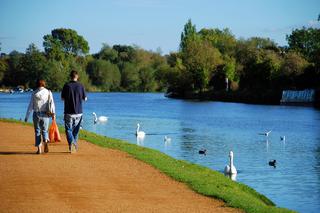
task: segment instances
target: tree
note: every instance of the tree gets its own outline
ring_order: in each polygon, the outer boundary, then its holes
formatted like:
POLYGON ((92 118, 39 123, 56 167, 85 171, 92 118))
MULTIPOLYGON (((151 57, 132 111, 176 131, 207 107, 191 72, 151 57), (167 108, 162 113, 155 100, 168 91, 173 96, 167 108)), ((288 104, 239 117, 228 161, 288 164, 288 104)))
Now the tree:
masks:
POLYGON ((296 87, 295 83, 297 78, 297 77, 301 76, 304 72, 305 68, 309 66, 308 60, 307 62, 300 54, 293 51, 291 51, 285 56, 284 61, 281 67, 281 75, 279 76, 280 82, 283 86, 283 88, 287 88, 285 89, 291 88, 295 89, 296 87))
POLYGON ((137 91, 139 90, 140 80, 139 73, 137 67, 133 64, 129 62, 125 62, 123 68, 121 72, 121 87, 126 91, 131 91, 129 92, 137 91))
POLYGON ((69 71, 68 73, 68 71, 63 65, 60 61, 50 60, 49 60, 46 65, 46 69, 48 73, 48 79, 47 77, 48 83, 47 81, 48 86, 51 90, 58 91, 62 89, 66 81, 67 83, 69 71))
POLYGON ((15 51, 10 52, 8 56, 7 62, 8 66, 8 71, 6 72, 5 73, 3 80, 4 85, 9 86, 14 86, 21 85, 25 84, 25 80, 27 76, 26 77, 25 72, 22 71, 21 67, 21 63, 23 56, 23 54, 19 52, 14 50, 15 51))
POLYGON ((206 28, 199 30, 199 34, 202 38, 203 39, 208 41, 224 55, 232 56, 234 53, 235 48, 236 44, 236 40, 234 36, 228 28, 222 30, 216 29, 204 29, 206 28))
POLYGON ((26 52, 21 61, 21 75, 24 76, 24 80, 23 84, 33 88, 37 87, 36 86, 36 79, 46 79, 48 78, 48 74, 46 68, 45 70, 46 59, 36 46, 32 42, 26 50, 26 52))
POLYGON ((186 45, 182 53, 182 60, 183 64, 186 68, 186 71, 190 73, 192 77, 192 81, 194 86, 195 91, 202 93, 204 89, 206 89, 208 85, 210 79, 215 69, 218 65, 222 63, 221 55, 218 49, 214 48, 208 41, 198 40, 189 40, 186 45))
POLYGON ((89 48, 88 43, 85 39, 74 30, 70 29, 59 28, 51 31, 51 34, 46 35, 43 37, 44 41, 43 44, 45 51, 47 55, 53 57, 58 60, 60 60, 64 57, 62 53, 66 54, 70 54, 76 56, 78 56, 86 54, 89 52, 89 48))
POLYGON ((312 62, 317 62, 320 57, 320 29, 314 28, 307 28, 303 27, 302 29, 297 29, 293 30, 291 34, 286 36, 289 45, 289 49, 296 51, 300 53, 312 62))
POLYGON ((196 30, 196 26, 192 24, 192 22, 190 18, 187 23, 184 25, 184 29, 182 33, 181 33, 180 50, 183 51, 186 47, 188 43, 188 41, 193 41, 199 39, 199 37, 196 30))
POLYGON ((99 53, 99 59, 109 60, 110 62, 115 63, 117 62, 118 54, 118 52, 114 49, 109 46, 109 45, 104 43, 102 48, 101 49, 99 53))
POLYGON ((0 58, 0 85, 3 85, 4 82, 3 82, 5 75, 8 71, 9 65, 8 67, 8 62, 7 64, 6 60, 0 58))
POLYGON ((150 91, 154 91, 156 86, 155 84, 154 77, 154 69, 153 69, 150 67, 145 67, 139 70, 140 82, 140 91, 145 92, 150 91))
POLYGON ((87 68, 87 72, 89 75, 93 84, 100 87, 101 88, 105 91, 114 91, 120 88, 121 75, 120 72, 117 66, 108 61, 107 61, 99 59, 98 60, 94 60, 88 64, 87 68))

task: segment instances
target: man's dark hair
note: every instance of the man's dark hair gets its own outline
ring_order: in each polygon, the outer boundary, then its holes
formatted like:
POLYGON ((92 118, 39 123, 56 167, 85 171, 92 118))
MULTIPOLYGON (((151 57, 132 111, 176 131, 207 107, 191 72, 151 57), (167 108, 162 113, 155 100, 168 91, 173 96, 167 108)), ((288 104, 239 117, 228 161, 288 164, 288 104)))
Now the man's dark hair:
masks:
POLYGON ((72 70, 70 73, 70 78, 73 79, 77 76, 78 76, 78 72, 76 70, 72 70))

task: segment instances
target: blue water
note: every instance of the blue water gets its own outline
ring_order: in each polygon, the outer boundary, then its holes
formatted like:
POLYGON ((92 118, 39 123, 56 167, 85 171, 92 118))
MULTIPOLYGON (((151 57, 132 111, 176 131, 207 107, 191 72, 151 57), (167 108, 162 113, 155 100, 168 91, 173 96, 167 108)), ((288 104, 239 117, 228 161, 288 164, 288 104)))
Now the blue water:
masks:
MULTIPOLYGON (((279 206, 303 212, 320 212, 320 110, 310 107, 274 106, 239 104, 235 103, 185 101, 165 98, 163 94, 97 93, 88 93, 88 100, 84 106, 84 119, 83 128, 104 135, 127 140, 129 142, 159 150, 175 158, 190 161, 213 169, 222 172, 228 161, 228 150, 234 150, 234 162, 238 172, 237 181, 247 184, 268 197, 279 206), (137 141, 134 134, 138 121, 147 135, 144 141, 137 141), (94 125, 92 112, 109 117, 108 123, 94 125), (278 162, 276 168, 270 167, 267 162, 275 158, 278 162), (198 150, 203 148, 207 149, 207 156, 199 155, 198 150), (268 138, 257 133, 272 130, 268 138), (163 138, 167 135, 172 139, 171 143, 165 143, 163 138), (280 136, 287 136, 285 141, 280 141, 280 136)), ((0 94, 0 117, 23 119, 30 98, 30 94, 0 94)), ((62 124, 63 104, 57 92, 54 96, 57 107, 57 121, 62 124)))

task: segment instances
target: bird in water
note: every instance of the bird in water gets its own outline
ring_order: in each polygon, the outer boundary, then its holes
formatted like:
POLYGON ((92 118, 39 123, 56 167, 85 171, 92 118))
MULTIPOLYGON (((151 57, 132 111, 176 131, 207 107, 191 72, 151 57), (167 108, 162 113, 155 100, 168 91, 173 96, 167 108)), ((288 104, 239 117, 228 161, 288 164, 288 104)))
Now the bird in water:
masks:
POLYGON ((287 140, 286 139, 285 136, 280 136, 280 140, 283 141, 287 140))
POLYGON ((136 135, 135 133, 136 137, 140 138, 144 138, 146 134, 144 131, 140 131, 140 124, 139 123, 137 124, 136 135))
POLYGON ((108 121, 108 117, 104 116, 101 116, 97 117, 97 114, 94 112, 92 113, 94 117, 94 124, 99 123, 103 123, 108 121))
POLYGON ((259 133, 259 135, 263 135, 267 137, 268 137, 271 132, 273 131, 271 130, 263 133, 259 133))
POLYGON ((276 160, 272 160, 270 161, 269 162, 269 166, 273 166, 275 169, 276 165, 276 160))
POLYGON ((224 171, 225 174, 228 175, 237 174, 237 172, 236 168, 233 163, 233 151, 230 151, 229 154, 229 165, 226 165, 224 171))
POLYGON ((206 151, 208 151, 206 149, 202 149, 201 151, 200 149, 198 153, 201 154, 206 155, 206 151))
POLYGON ((169 143, 171 142, 171 138, 167 136, 164 136, 164 142, 169 143))

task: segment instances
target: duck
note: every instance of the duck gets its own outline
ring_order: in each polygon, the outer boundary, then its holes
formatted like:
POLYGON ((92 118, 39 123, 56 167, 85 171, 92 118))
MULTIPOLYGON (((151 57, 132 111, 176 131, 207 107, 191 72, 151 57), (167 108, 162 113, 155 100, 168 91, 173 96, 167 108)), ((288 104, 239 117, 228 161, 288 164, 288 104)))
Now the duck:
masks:
POLYGON ((102 123, 107 122, 108 121, 108 117, 104 116, 101 116, 97 117, 97 114, 94 112, 92 113, 94 117, 94 122, 95 124, 99 122, 102 123))
POLYGON ((200 149, 198 153, 201 154, 206 155, 206 151, 208 150, 205 149, 201 149, 201 151, 200 149))
POLYGON ((273 160, 269 161, 269 166, 277 167, 276 166, 276 160, 273 160))
POLYGON ((236 168, 233 163, 233 151, 230 151, 229 154, 229 165, 226 165, 224 171, 225 174, 229 175, 233 174, 237 174, 237 172, 236 168))
POLYGON ((145 137, 146 133, 144 131, 140 131, 140 125, 141 124, 137 123, 136 135, 135 133, 136 137, 143 138, 145 137))
POLYGON ((285 136, 280 136, 280 140, 283 141, 287 140, 286 139, 285 136))

